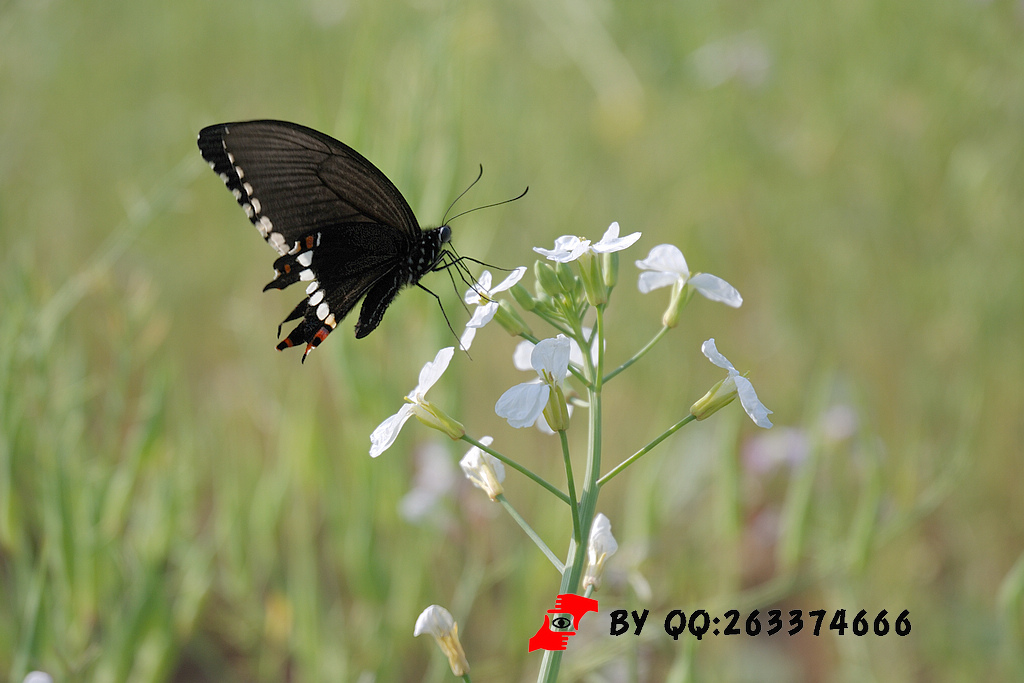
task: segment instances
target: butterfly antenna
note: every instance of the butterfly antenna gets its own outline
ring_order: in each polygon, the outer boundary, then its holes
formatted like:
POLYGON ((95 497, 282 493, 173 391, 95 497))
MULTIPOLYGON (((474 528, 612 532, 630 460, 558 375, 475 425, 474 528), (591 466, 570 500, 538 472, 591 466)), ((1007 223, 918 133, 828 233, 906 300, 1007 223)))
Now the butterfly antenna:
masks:
POLYGON ((491 208, 516 201, 522 198, 527 194, 529 188, 528 185, 521 194, 516 197, 486 205, 476 207, 460 213, 453 216, 444 223, 446 225, 458 218, 465 215, 481 209, 491 208))
POLYGON ((504 268, 496 265, 481 261, 475 258, 458 255, 453 246, 449 244, 448 248, 452 251, 456 253, 457 259, 461 267, 465 267, 460 263, 463 261, 469 261, 486 267, 491 268, 505 272, 510 272, 515 269, 504 268))
POLYGON ((442 225, 448 225, 447 216, 457 202, 482 178, 483 170, 482 164, 480 164, 479 171, 477 178, 464 190, 455 198, 446 211, 445 216, 442 220, 442 225))

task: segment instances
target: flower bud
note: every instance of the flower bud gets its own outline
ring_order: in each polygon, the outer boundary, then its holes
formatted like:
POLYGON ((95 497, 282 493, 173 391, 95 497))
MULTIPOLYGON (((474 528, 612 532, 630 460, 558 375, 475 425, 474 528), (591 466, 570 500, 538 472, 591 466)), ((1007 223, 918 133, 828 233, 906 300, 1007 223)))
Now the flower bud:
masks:
POLYGON ((498 309, 495 313, 494 320, 513 336, 518 336, 524 333, 532 335, 532 331, 528 325, 514 308, 504 299, 499 301, 498 309))
POLYGON ((460 641, 458 637, 458 626, 451 614, 445 609, 437 605, 431 605, 420 614, 416 622, 414 630, 414 637, 427 633, 433 637, 442 651, 448 659, 452 673, 456 676, 463 676, 467 674, 470 668, 460 641))
POLYGON ((546 263, 538 261, 535 264, 535 275, 537 280, 537 284, 540 288, 542 292, 553 298, 557 297, 563 294, 563 289, 558 276, 553 268, 546 263))
POLYGON ((543 411, 544 418, 551 430, 556 431, 563 431, 568 428, 569 419, 568 406, 562 389, 559 383, 555 382, 550 385, 551 391, 549 392, 548 401, 543 411))
POLYGON ((509 290, 515 300, 523 310, 528 312, 533 310, 536 304, 536 301, 526 288, 517 283, 509 290))
POLYGON ((619 268, 619 253, 617 252, 606 252, 602 254, 602 273, 605 286, 610 290, 616 286, 619 268))
POLYGON ((591 252, 585 252, 577 261, 584 289, 588 302, 594 307, 608 302, 608 291, 602 275, 602 262, 591 252))
POLYGON ((680 279, 674 283, 669 304, 663 315, 662 323, 665 327, 674 328, 678 323, 681 311, 693 296, 694 290, 684 280, 680 279))
MULTIPOLYGON (((495 501, 503 491, 502 483, 505 477, 504 465, 497 459, 474 445, 460 461, 460 465, 465 475, 473 485, 485 491, 491 500, 495 501)), ((489 446, 492 442, 492 437, 486 436, 480 439, 480 443, 489 446)))
POLYGON ((554 268, 559 280, 563 293, 572 294, 576 289, 578 285, 577 279, 571 267, 566 263, 556 262, 554 268))
POLYGON ((596 589, 600 587, 606 560, 618 551, 618 545, 611 532, 611 523, 603 513, 598 513, 592 522, 587 549, 587 562, 582 581, 583 590, 591 586, 596 589))
POLYGON ((463 425, 447 414, 439 407, 427 401, 412 403, 412 411, 416 418, 425 425, 442 432, 454 440, 460 440, 465 434, 465 429, 463 425))
POLYGON ((719 381, 700 399, 691 406, 690 412, 698 420, 702 420, 716 412, 730 403, 737 397, 737 388, 734 379, 730 376, 719 381))

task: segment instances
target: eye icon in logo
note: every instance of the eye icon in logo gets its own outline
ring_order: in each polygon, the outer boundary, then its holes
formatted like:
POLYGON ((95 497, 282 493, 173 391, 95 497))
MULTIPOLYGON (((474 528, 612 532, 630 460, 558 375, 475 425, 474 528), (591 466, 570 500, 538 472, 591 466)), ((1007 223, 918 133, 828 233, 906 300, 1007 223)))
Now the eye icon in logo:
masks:
POLYGON ((568 617, 564 616, 559 616, 552 620, 551 625, 559 629, 568 629, 572 623, 572 622, 568 617))
POLYGON ((587 612, 598 612, 598 600, 574 594, 562 594, 557 596, 554 609, 548 610, 544 617, 544 624, 540 629, 529 641, 529 652, 539 649, 551 651, 562 651, 566 649, 568 638, 576 634, 579 627, 580 620, 587 612), (552 632, 552 627, 558 630, 552 632))

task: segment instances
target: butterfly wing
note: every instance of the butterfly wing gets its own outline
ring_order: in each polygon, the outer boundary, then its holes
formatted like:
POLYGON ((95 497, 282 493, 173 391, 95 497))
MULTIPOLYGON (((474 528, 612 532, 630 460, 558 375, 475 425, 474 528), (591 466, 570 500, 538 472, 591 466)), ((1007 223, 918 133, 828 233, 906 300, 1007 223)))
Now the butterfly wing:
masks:
POLYGON ((420 228, 413 212, 394 184, 368 160, 345 144, 310 128, 282 121, 254 121, 212 125, 199 133, 198 145, 204 158, 220 176, 250 219, 269 243, 281 254, 289 252, 298 240, 310 233, 336 225, 357 222, 375 223, 401 231, 411 238, 417 238, 420 228))
POLYGON ((363 296, 371 292, 357 326, 357 337, 364 336, 379 324, 384 309, 409 278, 401 267, 423 234, 411 209, 392 182, 359 153, 339 141, 307 127, 280 121, 254 121, 212 125, 199 132, 198 145, 204 158, 219 175, 265 240, 282 256, 275 263, 276 278, 266 287, 281 289, 298 281, 308 281, 306 301, 300 303, 285 320, 304 319, 277 348, 307 343, 307 353, 318 345, 363 296))
POLYGON ((298 281, 309 280, 306 299, 296 307, 284 322, 300 318, 304 319, 277 347, 282 349, 304 343, 308 345, 307 352, 321 343, 340 320, 346 316, 363 296, 367 298, 355 330, 357 339, 365 336, 378 325, 385 309, 401 287, 408 283, 408 270, 401 266, 410 248, 403 235, 394 230, 376 223, 353 223, 336 226, 330 231, 331 239, 309 240, 313 247, 280 257, 274 264, 277 275, 264 289, 282 289, 298 281), (391 292, 386 301, 377 302, 382 289, 391 292), (380 311, 374 320, 367 317, 367 311, 380 311))

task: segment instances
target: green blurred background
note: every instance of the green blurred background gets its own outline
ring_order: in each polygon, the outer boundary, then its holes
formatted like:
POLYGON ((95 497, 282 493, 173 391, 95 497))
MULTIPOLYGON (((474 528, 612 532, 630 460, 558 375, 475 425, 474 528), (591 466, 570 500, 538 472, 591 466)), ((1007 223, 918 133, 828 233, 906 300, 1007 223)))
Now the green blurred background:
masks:
MULTIPOLYGON (((1024 679, 1021 637, 1024 519, 1020 513, 1024 318, 1024 4, 1007 1, 627 2, 620 0, 276 2, 6 1, 0 5, 0 680, 18 681, 33 668, 62 681, 450 681, 435 645, 411 636, 415 617, 432 602, 455 613, 476 681, 531 681, 540 659, 525 648, 559 587, 554 571, 499 509, 447 470, 465 450, 413 421, 384 456, 370 460, 368 433, 398 408, 422 364, 453 339, 431 298, 419 290, 403 293, 373 336, 355 342, 348 322, 306 361, 274 350, 276 325, 296 302, 297 292, 260 294, 274 257, 199 156, 194 137, 205 124, 276 117, 321 129, 364 152, 401 188, 424 225, 434 225, 483 163, 486 172, 459 209, 531 192, 522 201, 462 218, 452 227, 459 252, 507 267, 533 263, 532 250, 567 232, 597 239, 613 219, 644 238, 623 256, 621 282, 609 311, 608 363, 621 362, 655 333, 667 293, 638 294, 632 262, 663 241, 679 245, 694 269, 725 277, 745 295, 738 311, 695 298, 678 327, 647 357, 606 387, 605 463, 610 467, 677 420, 720 374, 698 352, 707 337, 753 380, 777 427, 761 433, 735 407, 688 427, 607 487, 600 502, 621 546, 598 597, 604 608, 651 609, 643 637, 610 638, 604 615, 569 644, 563 681, 940 681, 1024 679), (673 641, 660 628, 666 611, 728 609, 910 610, 913 632, 905 638, 834 634, 673 641), (427 480, 442 494, 416 516, 404 496, 427 480)), ((470 359, 461 353, 432 395, 476 435, 493 434, 500 449, 560 483, 557 441, 532 431, 512 431, 490 410, 501 391, 525 378, 509 362, 513 341, 495 326, 480 333, 470 359)), ((559 555, 566 549, 568 515, 523 478, 510 475, 507 495, 559 555)), ((428 277, 457 328, 466 318, 446 277, 428 277)), ((585 443, 582 419, 571 436, 578 455, 585 443)))

